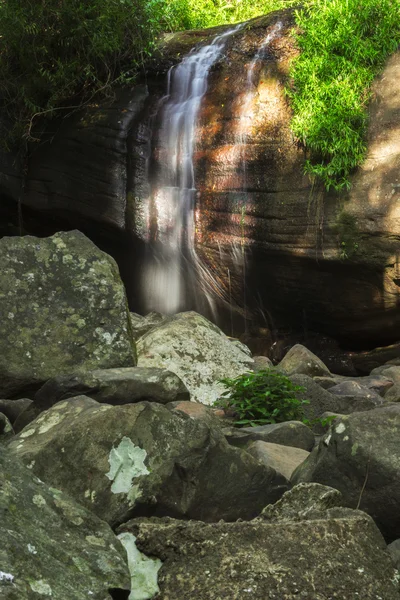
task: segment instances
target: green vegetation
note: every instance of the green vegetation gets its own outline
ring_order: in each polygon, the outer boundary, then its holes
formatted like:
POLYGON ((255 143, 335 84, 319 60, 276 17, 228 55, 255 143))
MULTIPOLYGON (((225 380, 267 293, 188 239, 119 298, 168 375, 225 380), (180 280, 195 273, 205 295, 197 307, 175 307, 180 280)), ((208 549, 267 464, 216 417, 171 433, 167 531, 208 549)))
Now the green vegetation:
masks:
POLYGON ((233 413, 236 419, 234 424, 240 426, 254 426, 272 423, 277 423, 292 420, 301 420, 308 424, 308 420, 304 418, 303 408, 308 402, 298 398, 296 394, 305 391, 303 388, 292 383, 289 378, 278 372, 271 369, 265 369, 255 373, 251 372, 245 373, 234 379, 229 378, 221 380, 227 389, 215 405, 233 413))
POLYGON ((156 45, 156 39, 160 32, 218 25, 247 19, 287 3, 283 0, 257 0, 252 4, 245 0, 236 0, 227 3, 223 0, 131 0, 72 0, 65 2, 59 0, 0 0, 0 102, 14 126, 13 137, 19 142, 22 137, 33 139, 32 128, 37 116, 52 117, 62 109, 65 115, 84 105, 112 95, 113 88, 120 83, 131 83, 156 45))
POLYGON ((400 41, 400 4, 398 0, 304 0, 302 9, 296 12, 296 21, 300 30, 296 37, 302 53, 292 67, 293 84, 288 92, 294 111, 292 126, 294 133, 309 151, 310 155, 306 168, 308 173, 321 179, 326 187, 340 190, 349 186, 349 174, 364 158, 366 149, 365 136, 367 120, 366 108, 369 100, 371 83, 389 55, 395 51, 400 41))
MULTIPOLYGON (((207 27, 243 21, 273 10, 300 4, 295 0, 158 0, 33 0, 0 0, 0 103, 14 127, 13 134, 19 143, 21 138, 34 139, 33 128, 38 116, 52 117, 57 114, 68 114, 84 105, 112 96, 114 87, 122 83, 132 83, 155 48, 157 38, 162 32, 207 27)), ((370 85, 389 54, 395 51, 400 41, 400 4, 398 0, 304 0, 296 14, 298 29, 296 36, 301 52, 291 71, 292 79, 288 92, 294 111, 292 126, 295 136, 308 150, 307 173, 323 181, 326 187, 340 190, 349 186, 349 174, 362 160, 365 154, 366 109, 370 94, 370 85)))
POLYGON ((339 253, 341 259, 345 260, 353 258, 357 253, 359 249, 360 236, 357 225, 357 221, 354 215, 348 213, 342 210, 338 217, 335 229, 338 235, 339 253))

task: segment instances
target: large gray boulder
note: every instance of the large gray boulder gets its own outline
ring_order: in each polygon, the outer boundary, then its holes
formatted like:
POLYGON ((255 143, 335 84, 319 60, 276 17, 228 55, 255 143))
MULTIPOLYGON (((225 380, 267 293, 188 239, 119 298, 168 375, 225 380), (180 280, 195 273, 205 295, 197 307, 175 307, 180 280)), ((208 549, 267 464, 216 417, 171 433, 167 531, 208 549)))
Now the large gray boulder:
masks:
POLYGON ((175 401, 190 399, 189 393, 185 386, 176 374, 164 369, 153 368, 130 367, 126 368, 102 369, 73 375, 57 377, 47 381, 35 395, 34 399, 36 405, 42 408, 48 408, 60 401, 81 395, 89 396, 99 402, 114 405, 132 403, 143 401, 153 401, 163 404, 175 401))
POLYGON ((400 600, 398 574, 392 563, 382 536, 370 517, 363 512, 335 507, 338 493, 328 488, 308 488, 299 492, 285 494, 277 511, 264 511, 262 517, 246 522, 207 524, 195 521, 185 522, 169 519, 135 519, 121 526, 119 530, 128 540, 129 536, 144 555, 163 561, 158 570, 158 583, 161 599, 198 600, 242 600, 249 598, 256 600, 326 600, 336 598, 342 600, 378 600, 400 600))
POLYGON ((330 430, 322 439, 319 445, 293 474, 292 483, 316 482, 333 487, 341 491, 345 505, 353 508, 358 507, 372 516, 387 539, 391 541, 400 537, 400 405, 391 405, 365 412, 342 416, 334 421, 330 430))
POLYGON ((242 348, 232 343, 222 331, 204 317, 194 312, 184 312, 176 315, 163 322, 159 327, 154 328, 140 338, 137 343, 138 355, 138 366, 147 367, 157 367, 167 369, 177 374, 185 384, 189 391, 192 399, 209 405, 214 403, 225 389, 224 385, 218 382, 222 378, 238 376, 243 373, 253 369, 254 361, 242 348))
POLYGON ((2 271, 0 286, 0 395, 6 399, 14 395, 21 395, 24 390, 36 389, 45 381, 57 375, 99 368, 126 367, 135 365, 135 348, 130 333, 129 316, 124 288, 115 261, 100 250, 79 231, 58 233, 49 238, 18 237, 0 239, 0 259, 2 271))
POLYGON ((279 371, 281 371, 288 375, 297 374, 307 375, 311 377, 316 376, 322 376, 327 377, 332 376, 329 370, 323 362, 313 353, 307 348, 299 344, 295 344, 287 353, 277 367, 279 371))
POLYGON ((194 419, 156 403, 143 402, 118 406, 102 405, 84 395, 58 403, 43 413, 14 438, 9 445, 10 451, 32 468, 34 473, 49 484, 64 491, 112 525, 123 522, 135 514, 152 514, 196 518, 210 521, 222 519, 254 518, 266 504, 276 501, 290 486, 287 480, 273 469, 262 465, 245 451, 229 446, 219 429, 213 429, 203 420, 194 419))
MULTIPOLYGON (((330 412, 348 414, 359 411, 367 411, 375 408, 377 401, 376 397, 369 393, 364 396, 351 396, 335 394, 331 394, 331 389, 325 390, 310 377, 302 374, 295 374, 290 376, 290 380, 297 385, 303 387, 305 391, 296 393, 298 398, 308 401, 308 404, 304 406, 304 413, 307 418, 311 420, 318 419, 326 412, 330 412)), ((381 398, 378 396, 380 402, 381 398)))
POLYGON ((85 598, 106 600, 109 589, 130 590, 130 582, 124 549, 108 525, 59 490, 49 487, 32 474, 26 467, 0 447, 0 596, 2 600, 31 600, 48 597, 58 600, 81 600, 85 598))

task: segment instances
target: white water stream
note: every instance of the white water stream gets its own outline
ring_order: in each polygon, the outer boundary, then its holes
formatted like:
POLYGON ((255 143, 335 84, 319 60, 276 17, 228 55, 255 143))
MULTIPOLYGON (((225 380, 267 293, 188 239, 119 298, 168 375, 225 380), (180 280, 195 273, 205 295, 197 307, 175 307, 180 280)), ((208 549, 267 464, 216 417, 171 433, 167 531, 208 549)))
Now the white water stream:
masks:
POLYGON ((194 282, 186 280, 194 277, 198 279, 202 277, 202 266, 196 254, 194 243, 195 234, 194 211, 196 193, 193 160, 197 120, 202 99, 207 90, 208 76, 211 68, 223 53, 227 39, 244 26, 240 24, 215 38, 212 43, 190 53, 176 66, 169 71, 167 93, 162 102, 162 114, 160 148, 163 154, 157 183, 152 192, 152 208, 156 215, 157 226, 156 231, 150 232, 151 258, 146 265, 144 286, 147 309, 169 314, 177 312, 184 305, 187 292, 194 282))
MULTIPOLYGON (((167 92, 160 102, 157 117, 159 127, 157 166, 147 217, 147 231, 148 255, 144 269, 143 292, 146 309, 172 314, 188 307, 188 297, 191 296, 191 308, 201 308, 196 301, 196 290, 201 290, 201 295, 209 309, 213 310, 214 297, 225 295, 215 279, 198 257, 195 248, 195 218, 194 214, 196 197, 195 177, 193 158, 196 142, 196 130, 201 103, 207 89, 210 70, 223 54, 227 40, 246 24, 241 24, 215 37, 212 43, 193 51, 168 72, 167 92)), ((253 59, 248 65, 245 93, 239 109, 235 135, 243 176, 242 190, 246 194, 246 148, 251 132, 257 88, 256 74, 269 44, 279 33, 281 26, 278 22, 263 41, 253 59)))

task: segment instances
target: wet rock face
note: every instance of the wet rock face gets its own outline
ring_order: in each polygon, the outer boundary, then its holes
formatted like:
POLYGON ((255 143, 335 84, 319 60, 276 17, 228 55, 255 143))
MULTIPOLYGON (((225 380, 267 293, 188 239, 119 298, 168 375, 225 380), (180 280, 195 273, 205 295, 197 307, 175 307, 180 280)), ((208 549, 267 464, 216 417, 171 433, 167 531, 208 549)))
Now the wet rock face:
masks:
MULTIPOLYGON (((397 92, 400 69, 400 52, 395 53, 374 85, 370 114, 367 160, 353 177, 351 191, 340 196, 313 188, 303 174, 304 154, 289 130, 291 111, 284 93, 290 62, 298 54, 292 34, 293 14, 289 9, 256 19, 229 39, 222 57, 212 69, 199 117, 195 151, 196 229, 198 253, 217 281, 218 299, 243 309, 244 288, 246 284, 247 317, 263 311, 271 313, 276 325, 289 325, 318 331, 360 346, 366 341, 385 346, 400 337, 400 271, 397 248, 400 231, 398 170, 400 162, 399 134, 400 102, 397 92), (268 35, 272 36, 249 77, 251 63, 268 35)), ((148 216, 149 181, 165 161, 165 150, 160 145, 160 131, 150 126, 151 118, 157 111, 157 103, 165 93, 166 71, 196 45, 208 43, 224 29, 166 35, 161 55, 147 77, 149 94, 143 86, 122 90, 114 105, 92 108, 64 122, 51 144, 39 148, 31 157, 23 206, 55 218, 62 216, 75 226, 90 227, 92 232, 107 233, 116 247, 126 232, 132 232, 142 241, 156 215, 148 216)), ((16 202, 15 182, 19 179, 5 165, 2 191, 16 202)), ((130 294, 137 304, 138 286, 134 281, 130 294)))
POLYGON ((127 306, 125 291, 114 260, 99 250, 81 232, 58 233, 51 238, 41 239, 32 237, 4 238, 0 241, 0 258, 2 273, 0 284, 0 310, 1 314, 0 333, 0 396, 8 398, 39 387, 41 383, 54 376, 79 370, 113 367, 126 367, 135 365, 135 352, 134 343, 130 336, 127 306))
POLYGON ((104 600, 109 597, 108 589, 130 590, 130 582, 124 549, 108 525, 59 490, 47 486, 22 464, 0 447, 0 566, 0 597, 4 600, 31 600, 35 598, 50 597, 56 600, 81 600, 85 598, 104 600))

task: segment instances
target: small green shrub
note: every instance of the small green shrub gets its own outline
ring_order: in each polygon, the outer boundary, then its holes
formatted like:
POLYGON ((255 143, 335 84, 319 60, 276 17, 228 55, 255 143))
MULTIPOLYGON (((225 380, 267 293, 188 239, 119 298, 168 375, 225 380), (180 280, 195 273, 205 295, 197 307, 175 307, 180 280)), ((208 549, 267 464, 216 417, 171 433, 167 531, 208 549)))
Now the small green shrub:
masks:
POLYGON ((288 92, 294 112, 292 123, 293 132, 310 153, 306 166, 306 172, 322 181, 327 189, 331 187, 337 190, 349 187, 349 174, 364 160, 366 149, 365 135, 367 123, 367 107, 370 97, 370 87, 374 78, 380 70, 388 56, 396 50, 400 42, 400 4, 398 0, 304 0, 301 10, 296 10, 296 22, 299 28, 297 39, 301 52, 291 70, 292 84, 288 92))
POLYGON ((278 372, 271 369, 265 369, 255 373, 251 372, 245 373, 233 379, 227 378, 220 381, 228 388, 217 401, 215 405, 225 410, 232 411, 237 419, 234 424, 240 426, 254 426, 282 422, 292 420, 300 420, 309 423, 304 417, 303 407, 309 402, 298 398, 296 394, 305 389, 292 383, 289 378, 278 372))

